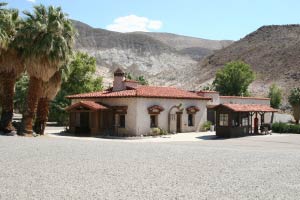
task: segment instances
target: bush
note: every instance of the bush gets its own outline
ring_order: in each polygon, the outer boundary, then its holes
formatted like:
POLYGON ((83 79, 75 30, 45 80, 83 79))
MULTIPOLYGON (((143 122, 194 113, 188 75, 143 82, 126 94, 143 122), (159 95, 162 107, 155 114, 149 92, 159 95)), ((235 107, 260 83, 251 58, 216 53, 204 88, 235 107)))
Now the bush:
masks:
POLYGON ((274 123, 272 126, 272 131, 276 133, 293 133, 300 134, 300 125, 290 124, 280 122, 278 123, 274 123))
POLYGON ((211 129, 210 128, 212 124, 212 122, 208 121, 206 122, 202 125, 202 129, 203 131, 207 131, 211 129))
POLYGON ((165 130, 161 128, 159 128, 160 130, 160 135, 167 135, 168 132, 165 130))
POLYGON ((151 130, 150 135, 154 136, 161 135, 166 135, 167 133, 167 131, 161 128, 157 127, 155 128, 151 128, 151 130))

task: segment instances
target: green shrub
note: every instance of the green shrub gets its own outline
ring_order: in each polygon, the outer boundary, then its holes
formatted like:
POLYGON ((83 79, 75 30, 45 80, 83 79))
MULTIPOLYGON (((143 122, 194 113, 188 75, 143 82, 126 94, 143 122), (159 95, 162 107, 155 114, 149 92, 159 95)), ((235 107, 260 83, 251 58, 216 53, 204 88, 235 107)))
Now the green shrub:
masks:
POLYGON ((153 136, 161 134, 160 133, 160 129, 158 128, 151 128, 151 130, 150 135, 154 135, 153 136))
POLYGON ((159 128, 160 130, 160 135, 167 135, 167 131, 161 128, 159 128))
POLYGON ((210 128, 212 124, 212 122, 208 121, 206 122, 202 125, 202 129, 203 131, 207 131, 211 129, 210 128))
POLYGON ((278 123, 274 123, 272 126, 272 131, 276 133, 295 133, 300 134, 300 125, 290 124, 280 122, 278 123))
POLYGON ((299 135, 300 131, 300 125, 290 125, 289 130, 290 133, 298 133, 299 135))
POLYGON ((166 135, 167 133, 167 131, 161 128, 157 127, 153 128, 151 128, 150 135, 154 136, 161 135, 166 135))

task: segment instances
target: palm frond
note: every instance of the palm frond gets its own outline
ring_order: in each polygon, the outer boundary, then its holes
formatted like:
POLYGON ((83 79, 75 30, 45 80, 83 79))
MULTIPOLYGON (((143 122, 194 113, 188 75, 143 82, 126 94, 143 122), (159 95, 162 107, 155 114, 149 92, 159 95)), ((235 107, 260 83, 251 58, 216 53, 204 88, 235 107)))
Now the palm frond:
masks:
POLYGON ((23 50, 27 69, 29 69, 29 74, 32 73, 39 78, 42 78, 47 81, 69 58, 72 54, 73 50, 74 39, 76 34, 71 22, 62 11, 61 7, 55 7, 51 6, 47 7, 39 5, 34 7, 33 13, 25 12, 26 18, 17 36, 18 46, 23 50))

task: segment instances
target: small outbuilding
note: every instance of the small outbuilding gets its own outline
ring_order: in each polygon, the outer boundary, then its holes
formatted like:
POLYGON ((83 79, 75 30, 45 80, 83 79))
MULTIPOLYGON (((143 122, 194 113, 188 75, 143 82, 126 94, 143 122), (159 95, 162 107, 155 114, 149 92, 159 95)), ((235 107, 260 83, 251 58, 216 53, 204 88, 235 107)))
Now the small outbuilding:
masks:
POLYGON ((226 138, 235 137, 239 137, 259 133, 259 127, 263 128, 266 127, 271 127, 272 121, 272 117, 270 122, 265 123, 265 113, 273 113, 278 111, 274 109, 268 105, 254 104, 219 104, 213 108, 216 112, 216 135, 220 137, 228 137, 226 138), (258 116, 260 114, 260 121, 259 123, 258 116))

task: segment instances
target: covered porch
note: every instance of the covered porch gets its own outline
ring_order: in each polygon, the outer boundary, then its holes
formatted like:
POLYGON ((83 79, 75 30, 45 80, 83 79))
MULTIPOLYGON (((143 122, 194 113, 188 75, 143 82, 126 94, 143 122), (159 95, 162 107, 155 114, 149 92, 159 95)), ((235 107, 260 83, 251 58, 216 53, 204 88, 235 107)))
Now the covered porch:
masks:
POLYGON ((273 122, 273 114, 276 110, 267 105, 247 104, 221 104, 213 108, 216 112, 216 135, 220 137, 224 137, 228 138, 233 137, 238 137, 256 134, 263 133, 267 133, 267 131, 271 129, 271 125, 273 122), (269 122, 265 120, 265 113, 271 113, 272 115, 269 122))
POLYGON ((69 112, 69 129, 71 133, 77 136, 92 136, 107 135, 111 132, 113 127, 114 117, 113 110, 108 107, 92 101, 80 101, 80 102, 73 104, 65 109, 69 112))

